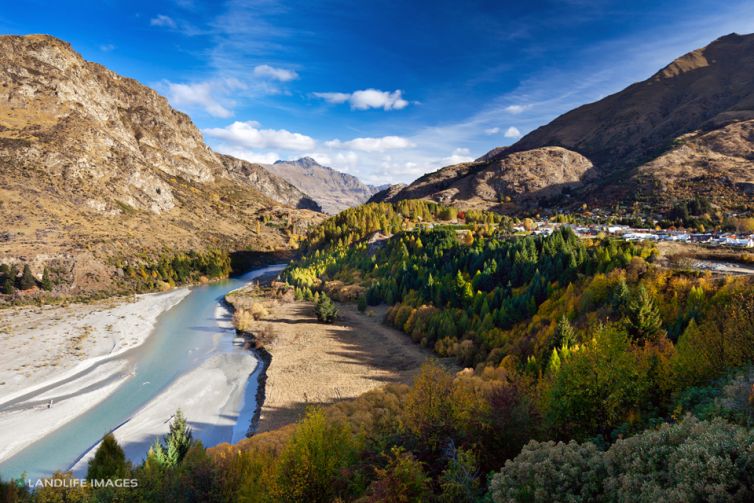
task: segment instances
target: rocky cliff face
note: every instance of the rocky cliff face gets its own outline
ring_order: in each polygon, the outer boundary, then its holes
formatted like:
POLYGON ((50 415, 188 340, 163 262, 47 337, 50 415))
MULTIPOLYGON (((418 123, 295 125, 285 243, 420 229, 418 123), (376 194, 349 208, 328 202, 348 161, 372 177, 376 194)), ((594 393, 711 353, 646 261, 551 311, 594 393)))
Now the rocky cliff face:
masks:
POLYGON ((356 177, 318 164, 313 158, 305 157, 294 161, 278 161, 266 168, 271 172, 283 178, 316 201, 326 213, 335 214, 343 210, 366 202, 377 190, 363 183, 356 177))
MULTIPOLYGON (((255 169, 219 156, 208 147, 188 116, 171 108, 166 99, 147 87, 82 58, 66 43, 49 36, 0 36, 0 215, 5 233, 0 248, 0 261, 15 259, 31 260, 38 255, 77 257, 86 251, 100 266, 112 257, 179 249, 203 249, 210 246, 261 249, 287 246, 289 236, 275 228, 257 225, 257 220, 306 221, 319 218, 284 206, 307 206, 305 197, 280 178, 249 175, 255 169)), ((105 266, 103 275, 113 272, 105 266)))
POLYGON ((321 212, 321 208, 317 202, 281 177, 276 175, 261 165, 255 164, 226 155, 221 155, 223 164, 228 173, 234 178, 244 183, 248 183, 264 194, 268 195, 280 203, 293 208, 304 209, 321 212))
POLYGON ((661 209, 680 199, 703 193, 722 208, 738 210, 754 208, 750 188, 754 182, 754 166, 751 151, 754 139, 749 130, 754 117, 754 35, 731 34, 677 59, 650 78, 594 103, 579 107, 530 133, 512 146, 494 149, 473 163, 445 168, 417 180, 392 198, 424 197, 474 206, 493 207, 498 196, 512 202, 504 207, 515 211, 536 206, 566 206, 584 203, 612 208, 617 203, 645 202, 661 209))

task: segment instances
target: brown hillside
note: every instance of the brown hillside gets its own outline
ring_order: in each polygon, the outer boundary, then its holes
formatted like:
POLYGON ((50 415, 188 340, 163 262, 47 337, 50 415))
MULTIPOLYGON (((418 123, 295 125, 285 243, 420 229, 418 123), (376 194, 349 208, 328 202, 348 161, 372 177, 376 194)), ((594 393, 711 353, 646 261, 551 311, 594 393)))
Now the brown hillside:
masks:
MULTIPOLYGON (((84 290, 107 286, 115 272, 110 265, 114 257, 131 257, 209 247, 267 250, 288 247, 289 231, 321 218, 317 214, 297 211, 272 199, 277 195, 265 187, 265 196, 257 188, 256 182, 238 175, 238 169, 228 169, 221 158, 205 144, 200 133, 187 116, 171 108, 166 99, 136 81, 118 75, 97 64, 86 61, 66 43, 49 36, 0 36, 0 217, 3 222, 0 245, 0 262, 30 261, 38 274, 45 263, 57 261, 72 269, 81 269, 80 281, 73 286, 84 290), (270 224, 261 226, 257 233, 257 220, 270 224)), ((289 191, 294 188, 278 180, 289 191)))

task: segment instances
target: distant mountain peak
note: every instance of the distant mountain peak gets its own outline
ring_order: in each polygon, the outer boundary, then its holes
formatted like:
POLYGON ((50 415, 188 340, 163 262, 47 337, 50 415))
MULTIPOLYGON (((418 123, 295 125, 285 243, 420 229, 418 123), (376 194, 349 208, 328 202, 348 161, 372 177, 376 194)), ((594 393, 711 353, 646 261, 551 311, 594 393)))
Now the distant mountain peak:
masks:
POLYGON ((364 184, 357 177, 320 164, 311 157, 303 157, 297 160, 285 161, 280 160, 267 167, 275 174, 283 178, 316 201, 325 213, 335 214, 347 208, 359 205, 367 201, 379 188, 364 184))
POLYGON ((316 160, 310 157, 306 156, 295 160, 287 161, 281 160, 275 161, 274 165, 285 164, 292 165, 308 169, 316 167, 325 167, 320 165, 316 160))

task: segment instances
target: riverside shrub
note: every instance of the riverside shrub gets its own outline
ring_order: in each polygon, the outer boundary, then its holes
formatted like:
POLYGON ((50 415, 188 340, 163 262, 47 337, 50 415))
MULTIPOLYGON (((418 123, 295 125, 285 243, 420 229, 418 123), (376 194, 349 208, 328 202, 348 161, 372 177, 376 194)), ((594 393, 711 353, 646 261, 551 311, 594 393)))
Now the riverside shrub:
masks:
POLYGON ((754 494, 754 431, 717 419, 708 422, 689 417, 679 424, 665 425, 616 442, 606 451, 600 451, 592 442, 578 443, 530 442, 517 457, 507 462, 503 469, 492 478, 490 495, 495 503, 511 502, 608 501, 660 501, 675 502, 698 501, 752 501, 754 494))

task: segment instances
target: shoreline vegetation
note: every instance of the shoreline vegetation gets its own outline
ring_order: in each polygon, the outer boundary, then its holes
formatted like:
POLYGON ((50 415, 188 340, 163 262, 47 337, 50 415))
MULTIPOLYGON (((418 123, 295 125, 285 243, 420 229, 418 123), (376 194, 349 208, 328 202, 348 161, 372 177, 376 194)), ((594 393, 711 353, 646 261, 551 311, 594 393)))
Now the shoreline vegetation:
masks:
POLYGON ((230 251, 218 248, 210 248, 203 251, 192 250, 125 257, 112 257, 107 261, 112 270, 110 283, 91 289, 81 290, 75 286, 76 281, 75 266, 68 264, 52 264, 45 267, 36 277, 31 271, 28 263, 0 263, 0 311, 11 307, 28 306, 87 304, 114 298, 169 291, 174 288, 187 287, 216 282, 254 268, 292 259, 294 251, 288 249, 272 251, 230 251))

